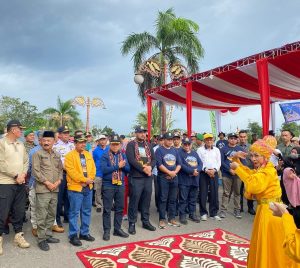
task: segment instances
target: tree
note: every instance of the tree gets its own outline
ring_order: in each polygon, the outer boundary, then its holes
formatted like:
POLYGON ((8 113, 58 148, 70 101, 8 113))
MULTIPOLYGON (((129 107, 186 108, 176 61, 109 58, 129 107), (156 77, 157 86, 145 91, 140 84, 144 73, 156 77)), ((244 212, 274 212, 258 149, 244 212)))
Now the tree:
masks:
POLYGON ((91 131, 94 137, 101 134, 106 134, 104 135, 110 136, 114 133, 113 129, 107 126, 106 126, 103 128, 102 128, 98 126, 93 126, 91 131))
POLYGON ((79 113, 76 109, 74 105, 72 104, 72 100, 62 101, 60 97, 58 97, 57 102, 57 106, 56 108, 52 107, 48 108, 47 109, 43 111, 43 113, 48 120, 46 121, 48 122, 47 127, 52 127, 56 128, 60 126, 64 126, 65 125, 74 129, 83 127, 83 124, 79 117, 79 113))
MULTIPOLYGON (((166 69, 169 65, 169 69, 176 64, 180 64, 185 61, 189 73, 194 73, 198 71, 199 67, 198 63, 199 59, 203 57, 204 51, 200 42, 197 36, 199 30, 199 26, 191 20, 179 17, 176 16, 172 8, 171 8, 164 12, 159 12, 155 24, 155 34, 153 35, 148 32, 130 34, 124 41, 121 48, 121 53, 124 55, 132 54, 133 63, 135 72, 138 72, 140 67, 145 60, 148 59, 158 63, 160 71, 159 79, 154 79, 154 77, 148 73, 142 73, 145 79, 138 89, 138 94, 143 103, 145 102, 145 97, 144 93, 146 89, 154 87, 166 83, 166 69), (154 51, 156 52, 149 56, 149 54, 154 51)), ((160 108, 162 120, 162 131, 165 132, 166 114, 166 109, 164 104, 160 104, 160 108)))
MULTIPOLYGON (((152 108, 152 120, 151 124, 152 128, 151 129, 151 134, 153 135, 157 135, 161 134, 160 121, 159 103, 155 103, 152 108)), ((140 113, 137 116, 136 122, 137 124, 142 126, 147 129, 147 112, 145 111, 140 113)), ((167 116, 166 129, 168 131, 171 129, 174 123, 174 119, 173 121, 169 116, 167 116)), ((170 110, 167 112, 170 113, 170 110)))
POLYGON ((281 127, 281 131, 284 130, 288 130, 292 132, 295 136, 299 136, 300 132, 299 126, 296 122, 293 122, 289 123, 283 123, 281 127))
POLYGON ((18 119, 25 127, 30 128, 37 130, 44 126, 45 126, 46 122, 43 118, 42 114, 38 112, 37 106, 32 105, 27 101, 23 101, 19 98, 14 98, 6 96, 2 96, 0 100, 0 133, 3 133, 5 128, 8 121, 12 119, 18 119))
POLYGON ((258 139, 259 138, 262 137, 262 127, 258 124, 260 123, 253 121, 255 122, 249 121, 248 124, 248 130, 251 135, 253 134, 257 134, 258 139))

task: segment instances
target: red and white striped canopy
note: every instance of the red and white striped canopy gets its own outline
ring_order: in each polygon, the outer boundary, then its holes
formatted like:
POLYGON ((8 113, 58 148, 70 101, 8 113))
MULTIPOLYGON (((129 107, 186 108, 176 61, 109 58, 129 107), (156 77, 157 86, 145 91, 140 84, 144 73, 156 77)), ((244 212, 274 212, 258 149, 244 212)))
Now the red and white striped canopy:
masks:
POLYGON ((159 100, 169 104, 182 106, 186 105, 186 86, 189 82, 192 86, 192 107, 195 108, 209 110, 227 110, 236 111, 238 107, 261 104, 261 98, 259 90, 257 66, 256 61, 267 58, 268 64, 270 91, 270 98, 271 102, 300 99, 300 41, 279 48, 263 52, 214 69, 185 78, 157 88, 147 90, 145 94, 149 96, 154 100, 159 100))

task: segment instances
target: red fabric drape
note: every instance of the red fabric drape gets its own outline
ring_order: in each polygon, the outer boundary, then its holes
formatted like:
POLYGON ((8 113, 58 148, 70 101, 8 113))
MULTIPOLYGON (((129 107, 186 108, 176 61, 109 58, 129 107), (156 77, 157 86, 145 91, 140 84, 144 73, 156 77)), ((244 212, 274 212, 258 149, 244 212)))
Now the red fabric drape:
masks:
POLYGON ((148 94, 147 97, 147 120, 148 136, 148 140, 150 143, 151 135, 152 119, 152 99, 148 94))
POLYGON ((263 136, 268 135, 269 129, 270 109, 270 91, 269 78, 268 67, 268 63, 267 59, 261 59, 256 62, 257 68, 258 78, 259 90, 261 98, 262 121, 263 127, 263 136))
POLYGON ((191 136, 192 124, 192 84, 190 81, 186 86, 186 107, 187 125, 187 134, 189 138, 191 136))

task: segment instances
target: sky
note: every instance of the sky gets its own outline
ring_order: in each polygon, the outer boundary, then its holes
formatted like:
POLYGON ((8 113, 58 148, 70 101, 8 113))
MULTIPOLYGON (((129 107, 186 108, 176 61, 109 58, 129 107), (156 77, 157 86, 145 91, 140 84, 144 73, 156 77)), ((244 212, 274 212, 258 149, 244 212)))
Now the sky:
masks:
MULTIPOLYGON (((220 66, 241 58, 299 40, 300 32, 300 1, 292 0, 254 0, 250 1, 232 0, 192 0, 188 1, 170 0, 161 1, 157 0, 146 1, 140 0, 95 0, 91 1, 81 0, 0 0, 0 95, 15 97, 28 101, 40 110, 55 106, 58 96, 65 100, 79 96, 100 97, 104 102, 107 109, 91 108, 91 125, 102 127, 108 125, 120 134, 129 133, 135 123, 137 113, 146 109, 141 103, 137 95, 137 87, 133 81, 134 74, 131 56, 121 56, 120 49, 123 40, 130 34, 146 31, 154 34, 154 25, 158 12, 173 7, 177 16, 187 18, 196 22, 200 28, 198 36, 205 51, 204 57, 200 62, 200 69, 203 71, 220 66)), ((249 121, 261 122, 260 106, 242 108, 237 114, 222 116, 222 130, 226 132, 246 128, 249 121)), ((200 132, 211 130, 208 111, 193 110, 193 130, 200 132)), ((186 129, 186 120, 185 109, 175 108, 173 115, 175 122, 174 127, 186 129)), ((276 107, 276 128, 280 128, 284 120, 279 108, 276 107)), ((82 120, 85 121, 85 108, 78 107, 82 120)))

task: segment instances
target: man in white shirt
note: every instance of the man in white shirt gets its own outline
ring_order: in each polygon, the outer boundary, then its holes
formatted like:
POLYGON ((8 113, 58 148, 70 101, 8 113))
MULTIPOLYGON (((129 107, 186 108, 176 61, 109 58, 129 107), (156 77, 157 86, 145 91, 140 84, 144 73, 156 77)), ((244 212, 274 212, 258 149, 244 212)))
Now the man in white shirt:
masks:
POLYGON ((200 174, 199 193, 200 191, 200 212, 201 220, 205 221, 207 220, 208 212, 206 208, 206 204, 208 193, 208 188, 210 188, 209 216, 216 220, 221 220, 218 214, 219 205, 218 190, 218 172, 220 168, 221 164, 221 157, 219 149, 213 145, 214 143, 213 136, 210 132, 203 135, 205 145, 199 148, 197 152, 200 158, 203 163, 203 168, 200 174))

